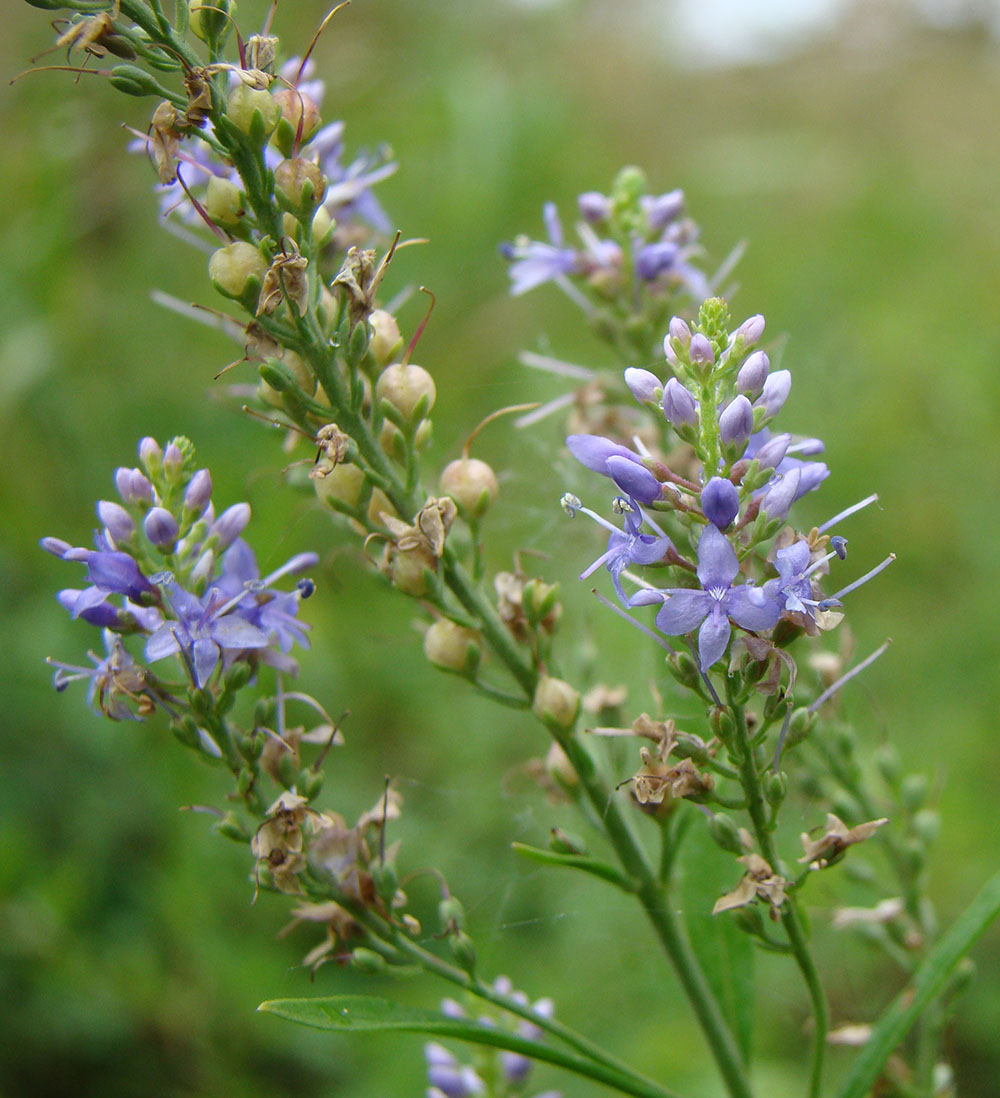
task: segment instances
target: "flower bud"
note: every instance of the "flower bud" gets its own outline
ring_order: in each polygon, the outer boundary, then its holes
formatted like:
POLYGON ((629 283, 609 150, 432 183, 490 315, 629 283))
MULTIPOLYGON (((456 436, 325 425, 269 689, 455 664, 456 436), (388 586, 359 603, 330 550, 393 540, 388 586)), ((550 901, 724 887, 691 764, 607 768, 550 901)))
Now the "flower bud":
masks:
POLYGON ((195 36, 207 43, 218 39, 225 34, 231 24, 231 19, 236 10, 235 0, 189 0, 188 6, 189 16, 189 28, 195 36))
POLYGON ((580 702, 579 693, 569 684, 562 680, 543 675, 539 680, 533 699, 532 710, 543 722, 554 725, 560 729, 568 729, 572 727, 579 712, 580 702))
POLYGON ((212 493, 212 484, 211 475, 208 469, 200 469, 192 477, 185 490, 183 503, 184 511, 191 515, 197 516, 202 514, 210 501, 212 493))
POLYGON ((761 506, 761 512, 770 520, 784 520, 787 516, 792 503, 799 497, 799 484, 801 477, 800 469, 796 467, 772 479, 762 499, 761 506))
POLYGON ((246 213, 243 202, 243 191, 233 180, 212 174, 209 179, 203 205, 210 218, 217 224, 226 228, 233 228, 238 225, 246 213))
MULTIPOLYGON (((544 761, 546 773, 561 787, 566 790, 571 790, 579 784, 579 776, 569 759, 559 744, 553 742, 550 746, 544 761)), ((554 828, 549 844, 551 849, 566 853, 587 854, 586 844, 583 840, 554 828)))
POLYGON ((393 356, 402 344, 402 338, 395 316, 384 309, 375 309, 368 318, 368 322, 371 327, 372 332, 368 347, 378 367, 383 368, 390 362, 393 356))
POLYGON ((254 88, 241 81, 231 90, 227 99, 226 113, 229 120, 242 132, 259 144, 263 144, 276 128, 281 112, 271 93, 266 90, 254 88))
POLYGON ((761 392, 768 376, 770 364, 767 354, 759 350, 751 354, 743 363, 738 371, 736 385, 738 392, 746 395, 751 398, 756 398, 761 392))
POLYGON ((764 383, 761 395, 755 403, 755 407, 763 407, 765 411, 765 418, 772 418, 781 410, 789 394, 791 385, 791 375, 789 370, 780 370, 768 375, 764 383))
POLYGON ((469 676, 473 675, 478 665, 481 654, 480 639, 475 632, 446 619, 442 619, 433 623, 424 635, 423 647, 425 655, 430 662, 441 669, 469 676))
POLYGON ((162 466, 162 450, 154 438, 147 436, 140 441, 138 449, 140 460, 148 474, 153 475, 159 472, 162 466))
POLYGON ((462 969, 471 974, 475 970, 476 960, 476 951, 471 939, 465 932, 460 931, 450 936, 450 944, 457 963, 462 969))
POLYGON ((216 519, 211 528, 208 536, 217 538, 219 550, 227 548, 240 536, 248 524, 251 516, 251 509, 248 503, 242 502, 230 506, 216 519))
POLYGON ((540 627, 549 632, 553 631, 562 611, 558 599, 560 588, 559 583, 548 584, 536 577, 527 581, 522 588, 522 609, 526 618, 531 625, 540 627))
POLYGON ((596 224, 605 220, 611 215, 611 202, 606 196, 598 192, 584 192, 578 196, 578 210, 585 221, 596 224))
POLYGON ((775 469, 784 459, 791 441, 791 434, 783 433, 770 439, 758 449, 754 457, 761 469, 775 469))
POLYGON ((215 251, 210 258, 208 268, 209 277, 216 289, 225 296, 237 300, 252 296, 256 300, 268 266, 256 246, 244 241, 236 241, 215 251))
POLYGON ((705 368, 713 366, 715 362, 715 354, 711 343, 702 333, 696 333, 691 338, 688 353, 692 366, 705 368))
POLYGON ((113 541, 118 542, 128 541, 132 536, 135 530, 135 525, 133 519, 125 509, 118 504, 108 501, 99 501, 97 505, 97 515, 113 541))
POLYGON ((326 190, 326 178, 317 164, 303 157, 282 160, 275 169, 275 193, 280 205, 294 215, 310 215, 321 202, 326 190))
POLYGON ((765 318, 759 313, 743 321, 733 334, 730 343, 742 342, 743 346, 748 347, 758 342, 762 337, 765 327, 765 318))
POLYGON ((392 364, 380 374, 376 384, 376 398, 389 404, 404 422, 411 423, 418 419, 424 418, 433 406, 436 398, 436 388, 432 377, 426 370, 416 365, 392 364))
POLYGON ((175 440, 171 440, 163 452, 162 465, 165 476, 169 482, 176 482, 179 478, 182 471, 184 457, 182 452, 175 440))
POLYGON ((709 831, 714 841, 724 850, 734 854, 741 855, 746 853, 737 826, 729 816, 724 813, 717 813, 710 816, 708 821, 709 831))
POLYGON ((926 775, 919 773, 911 773, 906 775, 902 781, 900 789, 900 803, 906 811, 912 813, 917 811, 924 803, 928 794, 929 784, 926 775))
POLYGON ((116 487, 123 501, 130 504, 152 503, 153 497, 152 486, 147 477, 140 470, 121 467, 116 470, 115 477, 116 487))
POLYGON ((497 497, 499 490, 498 481, 492 469, 487 463, 475 458, 463 458, 450 462, 442 471, 440 479, 440 492, 451 497, 465 516, 477 518, 484 514, 497 497))
POLYGON ((273 98, 280 111, 281 116, 277 126, 275 138, 279 149, 284 156, 291 156, 297 146, 305 145, 317 131, 321 122, 320 111, 315 101, 308 95, 296 88, 283 87, 273 92, 273 98))
POLYGON ((606 460, 607 472, 622 491, 639 502, 649 504, 660 498, 662 485, 648 469, 637 461, 613 454, 606 460))
POLYGON ((739 511, 739 494, 737 488, 727 479, 720 477, 712 477, 701 492, 701 504, 704 515, 720 530, 724 530, 733 522, 739 511))
POLYGON ((686 425, 693 425, 697 418, 697 405, 693 396, 685 386, 675 378, 670 378, 663 390, 662 405, 667 421, 676 428, 686 425))
POLYGON ((746 396, 740 394, 735 397, 719 416, 719 429, 722 442, 733 450, 741 453, 753 431, 753 408, 746 396))
POLYGON ((626 384, 638 402, 643 403, 657 400, 657 391, 662 389, 662 382, 650 371, 633 367, 625 370, 624 377, 626 384))
POLYGON ((143 522, 144 533, 151 543, 161 550, 172 551, 179 533, 178 524, 174 516, 163 507, 153 507, 147 513, 143 522))
POLYGON ((379 953, 365 947, 357 946, 351 952, 351 965, 359 971, 369 974, 377 975, 385 972, 388 963, 379 953))

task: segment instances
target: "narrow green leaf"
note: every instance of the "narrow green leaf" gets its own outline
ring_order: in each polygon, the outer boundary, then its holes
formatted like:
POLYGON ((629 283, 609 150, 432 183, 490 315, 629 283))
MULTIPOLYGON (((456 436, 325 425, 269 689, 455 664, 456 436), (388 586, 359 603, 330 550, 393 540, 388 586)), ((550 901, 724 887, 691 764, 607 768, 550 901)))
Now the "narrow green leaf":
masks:
POLYGON ((754 1004, 754 969, 755 945, 750 935, 740 929, 730 913, 711 914, 717 898, 735 885, 742 868, 733 857, 720 849, 711 838, 707 828, 697 820, 685 837, 678 859, 680 872, 679 891, 687 933, 713 993, 737 1040, 745 1063, 751 1062, 754 1004))
POLYGON ((512 846, 515 851, 533 861, 549 865, 570 867, 598 877, 615 885, 628 893, 634 893, 637 887, 614 865, 583 855, 567 854, 538 848, 515 841, 512 846))
POLYGON ((510 1032, 428 1010, 371 997, 346 995, 321 998, 269 1000, 261 1004, 257 1009, 303 1025, 325 1030, 349 1033, 404 1031, 444 1037, 519 1053, 537 1060, 553 1064, 573 1073, 594 1079, 635 1098, 678 1098, 674 1093, 652 1082, 552 1046, 531 1040, 510 1032))
POLYGON ((1000 873, 991 879, 941 938, 924 963, 876 1024, 850 1074, 838 1093, 838 1098, 864 1098, 869 1092, 890 1055, 903 1039, 923 1010, 941 990, 950 974, 968 952, 976 940, 1000 913, 1000 873))

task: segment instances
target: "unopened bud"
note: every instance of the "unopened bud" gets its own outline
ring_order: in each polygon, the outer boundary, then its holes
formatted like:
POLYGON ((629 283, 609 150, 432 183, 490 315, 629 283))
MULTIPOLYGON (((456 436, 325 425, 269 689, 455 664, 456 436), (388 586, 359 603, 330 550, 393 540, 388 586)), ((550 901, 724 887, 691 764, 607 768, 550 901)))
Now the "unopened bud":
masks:
POLYGON ((922 808, 914 815, 911 826, 915 835, 927 846, 932 845, 938 838, 940 831, 940 818, 938 813, 932 809, 922 808))
POLYGON ((887 743, 880 746, 875 753, 875 764, 883 779, 893 789, 900 780, 902 765, 898 750, 891 744, 887 743))
POLYGON ((558 601, 560 590, 559 583, 549 584, 534 577, 525 583, 522 590, 522 609, 530 624, 546 626, 553 628, 561 612, 558 601))
POLYGON ((667 420, 674 428, 679 428, 685 425, 693 425, 697 418, 697 407, 694 397, 686 387, 675 378, 670 378, 665 386, 662 398, 662 407, 667 420))
POLYGON ((741 454, 753 431, 754 422, 752 405, 746 396, 738 394, 719 415, 719 429, 722 442, 736 453, 741 454))
POLYGON ((738 392, 755 399, 761 392, 768 376, 770 363, 766 353, 759 350, 750 355, 743 363, 738 371, 736 384, 738 392))
POLYGON ((633 367, 625 370, 624 379, 634 398, 641 403, 657 400, 657 394, 663 387, 659 379, 648 370, 633 367))
POLYGON ((251 841, 251 837, 236 814, 230 811, 215 823, 213 830, 222 836, 241 843, 247 843, 251 841))
MULTIPOLYGON (((550 746, 545 759, 545 768, 550 777, 554 780, 565 790, 571 790, 577 786, 580 778, 565 752, 557 743, 553 742, 550 746)), ((583 852, 581 849, 575 852, 583 852)))
POLYGON ((737 826, 731 818, 724 813, 717 813, 709 817, 708 825, 711 837, 723 850, 734 854, 741 855, 746 853, 737 826))
POLYGON ((359 946, 353 949, 351 953, 351 966, 365 973, 376 975, 383 973, 387 967, 386 960, 378 953, 365 947, 359 946))
POLYGON ((114 502, 101 500, 97 505, 97 513, 100 520, 106 528, 112 539, 116 542, 128 541, 132 536, 135 530, 135 525, 132 518, 124 508, 114 502))
POLYGON ((535 691, 532 707, 534 713, 542 720, 564 730, 572 727, 578 715, 580 704, 580 695, 568 682, 544 675, 539 681, 535 691))
POLYGON ((478 634, 447 619, 442 619, 433 623, 424 635, 423 647, 425 655, 430 662, 441 669, 469 676, 474 674, 481 656, 481 644, 478 634))
POLYGON ((231 19, 236 10, 235 0, 189 0, 188 6, 190 30, 200 39, 207 43, 219 40, 228 30, 231 24, 231 19))
POLYGON ((806 707, 799 707, 793 711, 789 725, 789 729, 785 742, 786 749, 796 746, 805 740, 808 735, 814 720, 813 716, 806 707))
POLYGON ((172 551, 179 533, 178 523, 174 516, 168 511, 161 507, 153 507, 147 513, 143 522, 144 533, 151 543, 162 551, 172 551))
POLYGON ((476 951, 472 941, 465 932, 460 931, 450 937, 450 944, 456 960, 460 967, 472 975, 476 964, 476 951))
POLYGON ((208 469, 200 469, 194 475, 189 482, 185 490, 183 504, 184 511, 191 515, 200 515, 206 508, 211 498, 212 492, 212 482, 210 473, 208 469))
POLYGON ((783 802, 787 793, 787 776, 782 772, 772 772, 767 775, 764 784, 764 795, 770 805, 777 806, 783 802))
POLYGON ((764 407, 766 419, 773 418, 782 408, 789 394, 791 385, 791 375, 789 370, 779 370, 769 375, 764 383, 760 397, 755 403, 757 407, 764 407))
POLYGON ((927 797, 929 783, 926 775, 919 773, 912 773, 906 775, 901 784, 900 793, 900 801, 903 808, 907 811, 913 813, 922 807, 927 797))
POLYGON ((739 492, 735 485, 728 479, 716 476, 711 478, 702 490, 700 499, 703 512, 706 518, 720 530, 725 530, 735 519, 739 511, 739 492))
POLYGON ((479 518, 496 499, 499 491, 498 481, 492 469, 487 463, 475 458, 462 458, 449 463, 442 472, 440 479, 440 492, 453 498, 463 516, 479 518))
POLYGON ((465 910, 460 900, 456 897, 449 895, 438 904, 438 914, 442 927, 447 934, 463 930, 465 925, 465 910))
POLYGON ((387 403, 405 423, 410 423, 425 417, 433 406, 436 398, 436 387, 430 374, 420 366, 414 365, 394 364, 387 367, 380 375, 376 384, 376 398, 387 403))

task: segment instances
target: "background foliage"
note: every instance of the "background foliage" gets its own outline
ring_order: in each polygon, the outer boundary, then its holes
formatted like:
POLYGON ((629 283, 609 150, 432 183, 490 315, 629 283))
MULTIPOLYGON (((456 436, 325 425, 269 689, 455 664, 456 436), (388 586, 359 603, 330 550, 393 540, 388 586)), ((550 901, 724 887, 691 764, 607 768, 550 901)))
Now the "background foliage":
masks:
MULTIPOLYGON (((0 867, 0 1093, 115 1098, 224 1094, 345 1098, 422 1093, 419 1040, 342 1042, 252 1013, 261 998, 309 993, 300 958, 313 942, 300 933, 276 940, 286 908, 273 896, 250 908, 249 857, 176 806, 211 800, 217 779, 150 726, 115 726, 85 711, 81 696, 51 692, 43 657, 80 658, 88 641, 53 601, 65 567, 35 548, 44 533, 84 543, 115 466, 130 461, 139 435, 189 434, 214 474, 218 501, 251 500, 264 569, 307 547, 324 554, 320 592, 307 606, 315 629, 300 681, 334 711, 351 708, 328 796, 349 817, 375 800, 385 772, 398 776, 406 802, 403 864, 438 864, 466 904, 486 971, 507 972, 534 997, 553 992, 562 1017, 693 1094, 715 1094, 691 1022, 672 1012, 672 980, 625 900, 515 860, 509 840, 537 841, 558 817, 523 774, 524 759, 545 749, 528 721, 491 707, 425 666, 406 600, 391 598, 309 497, 279 491, 280 442, 225 401, 226 384, 253 378, 212 373, 239 353, 221 335, 182 321, 148 302, 151 286, 214 305, 201 255, 155 229, 151 171, 142 157, 126 156, 121 120, 144 129, 143 104, 118 98, 96 80, 54 73, 17 83, 3 100, 0 404, 2 455, 0 581, 7 640, 0 867)), ((943 921, 959 910, 997 862, 996 690, 1000 604, 994 575, 998 529, 1000 150, 993 121, 1000 92, 1000 46, 976 25, 933 31, 887 5, 861 6, 839 32, 767 67, 685 68, 648 27, 656 5, 568 2, 545 9, 443 0, 359 0, 335 19, 315 55, 328 85, 327 115, 347 118, 349 147, 389 141, 403 168, 378 194, 404 233, 431 241, 400 253, 391 278, 430 286, 438 304, 415 356, 438 380, 436 452, 447 461, 480 417, 505 404, 556 395, 557 384, 516 364, 522 345, 593 364, 593 348, 573 308, 550 288, 511 302, 496 242, 541 228, 541 201, 551 197, 568 213, 578 191, 606 188, 620 163, 644 166, 654 190, 682 186, 715 260, 746 239, 734 314, 766 313, 769 333, 784 332, 795 381, 788 421, 825 439, 832 476, 822 495, 830 512, 875 489, 884 508, 855 518, 851 533, 873 562, 892 548, 899 561, 850 607, 860 653, 893 636, 893 650, 847 693, 846 706, 870 746, 891 738, 910 769, 929 771, 945 826, 930 868, 943 921)), ((595 492, 558 453, 559 424, 552 420, 524 436, 491 427, 478 452, 506 473, 490 526, 496 560, 527 546, 551 555, 547 573, 564 581, 566 634, 581 637, 575 659, 608 681, 629 681, 634 710, 646 708, 658 658, 598 610, 574 575, 598 553, 557 509, 561 491, 595 492)), ((963 999, 952 1039, 962 1095, 993 1095, 1000 1021, 1000 938, 995 929, 977 948, 978 979, 963 999)), ((760 1007, 759 1072, 777 1097, 800 1093, 802 1081, 781 1062, 800 1035, 801 993, 779 958, 760 1007)), ((815 920, 836 1020, 853 1020, 895 993, 875 952, 843 962, 840 941, 815 920)), ((11 76, 49 42, 43 14, 22 5, 6 12, 0 59, 11 76)), ((288 51, 306 43, 325 6, 305 0, 280 8, 276 25, 288 51)), ((328 966, 316 976, 316 992, 356 991, 355 977, 328 966)), ((406 984, 392 994, 430 1005, 435 989, 406 984)), ((266 5, 246 0, 240 22, 258 26, 266 5)))

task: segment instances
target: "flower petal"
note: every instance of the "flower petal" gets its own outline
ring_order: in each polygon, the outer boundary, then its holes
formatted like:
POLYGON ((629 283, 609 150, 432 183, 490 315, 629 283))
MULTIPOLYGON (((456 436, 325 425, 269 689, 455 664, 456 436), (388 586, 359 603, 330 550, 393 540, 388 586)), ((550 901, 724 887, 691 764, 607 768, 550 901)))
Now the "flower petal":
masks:
POLYGON ((727 539, 714 524, 709 524, 701 536, 698 547, 698 562, 697 574, 703 588, 707 590, 713 588, 729 588, 739 572, 739 565, 735 552, 727 539))
POLYGON ((711 612, 706 618, 699 631, 698 646, 701 670, 705 672, 721 658, 725 651, 731 635, 731 626, 721 603, 716 603, 711 612))
POLYGON ((656 615, 656 627, 667 635, 676 636, 688 633, 703 621, 711 608, 712 598, 706 591, 678 590, 672 594, 656 615))

